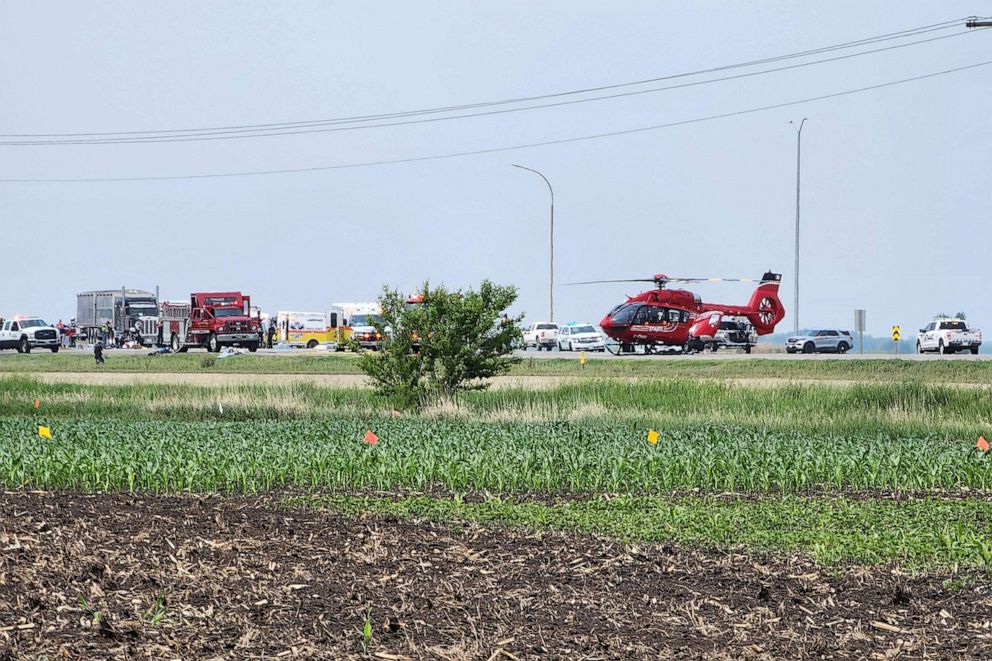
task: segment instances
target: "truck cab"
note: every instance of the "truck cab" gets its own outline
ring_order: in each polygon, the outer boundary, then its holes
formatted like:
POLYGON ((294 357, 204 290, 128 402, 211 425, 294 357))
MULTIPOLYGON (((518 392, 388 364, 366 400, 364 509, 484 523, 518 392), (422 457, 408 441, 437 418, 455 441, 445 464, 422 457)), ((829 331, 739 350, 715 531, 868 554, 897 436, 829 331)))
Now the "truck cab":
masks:
MULTIPOLYGON (((210 352, 219 352, 223 346, 238 346, 247 348, 252 352, 257 351, 261 338, 258 318, 252 317, 251 298, 238 292, 212 292, 190 294, 189 315, 184 339, 172 339, 173 350, 182 352, 190 348, 205 348, 210 352)), ((163 317, 162 324, 167 320, 163 317)))
POLYGON ((54 353, 59 351, 60 341, 58 331, 42 319, 34 317, 16 317, 16 318, 4 321, 0 329, 0 349, 15 349, 20 353, 30 353, 32 348, 48 348, 54 353))

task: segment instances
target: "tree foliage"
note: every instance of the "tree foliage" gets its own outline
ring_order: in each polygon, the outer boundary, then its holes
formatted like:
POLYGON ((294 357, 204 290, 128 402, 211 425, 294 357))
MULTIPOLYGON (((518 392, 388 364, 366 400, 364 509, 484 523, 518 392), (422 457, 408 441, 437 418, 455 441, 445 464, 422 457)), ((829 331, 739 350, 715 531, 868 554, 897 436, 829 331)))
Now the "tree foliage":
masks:
POLYGON ((518 359, 512 356, 513 349, 521 339, 520 316, 512 318, 505 312, 518 296, 515 288, 483 281, 478 290, 452 291, 424 283, 418 304, 408 304, 403 293, 385 288, 381 297, 382 321, 377 327, 383 338, 381 350, 363 354, 359 364, 362 371, 370 377, 377 391, 406 408, 420 407, 440 399, 449 399, 460 391, 486 388, 485 379, 505 373, 518 359))

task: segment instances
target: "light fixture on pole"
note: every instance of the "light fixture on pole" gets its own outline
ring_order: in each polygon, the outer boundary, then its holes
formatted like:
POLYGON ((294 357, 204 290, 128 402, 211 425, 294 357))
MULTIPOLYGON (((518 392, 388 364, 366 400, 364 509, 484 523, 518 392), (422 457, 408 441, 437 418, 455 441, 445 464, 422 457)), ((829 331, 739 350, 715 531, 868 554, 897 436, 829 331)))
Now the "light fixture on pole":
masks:
MULTIPOLYGON (((799 331, 799 291, 800 287, 799 268, 800 263, 799 259, 800 249, 799 235, 800 223, 800 183, 801 161, 801 134, 803 126, 807 118, 804 117, 799 124, 797 130, 797 151, 796 174, 796 204, 795 237, 794 306, 794 333, 798 335, 799 331)), ((795 124, 791 119, 788 123, 795 124)))
POLYGON ((549 311, 548 322, 554 322, 554 296, 553 292, 554 282, 554 191, 549 181, 545 175, 538 171, 518 164, 513 164, 514 167, 532 172, 540 176, 545 182, 549 189, 551 198, 550 207, 550 249, 549 272, 549 311))

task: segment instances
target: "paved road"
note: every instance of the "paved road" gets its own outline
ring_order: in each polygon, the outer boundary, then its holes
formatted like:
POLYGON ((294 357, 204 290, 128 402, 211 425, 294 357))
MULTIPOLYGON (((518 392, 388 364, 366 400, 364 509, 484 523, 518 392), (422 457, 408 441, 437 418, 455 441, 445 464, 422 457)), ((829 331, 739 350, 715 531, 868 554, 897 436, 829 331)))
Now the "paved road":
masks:
MULTIPOLYGON (((955 354, 951 355, 929 354, 881 354, 877 353, 865 354, 849 353, 844 355, 830 354, 816 354, 754 353, 749 355, 738 351, 721 351, 714 353, 707 352, 689 355, 672 354, 666 355, 635 355, 615 356, 609 353, 585 352, 587 360, 751 360, 757 359, 799 361, 824 360, 895 360, 916 361, 945 360, 968 361, 992 361, 992 354, 955 354)), ((538 351, 531 349, 526 351, 516 351, 514 355, 525 358, 545 359, 562 359, 579 360, 580 352, 554 351, 538 351)), ((325 351, 302 349, 260 349, 255 355, 303 356, 326 355, 325 351)), ((108 354, 142 355, 149 352, 148 348, 139 350, 117 349, 108 350, 108 354)), ((92 355, 92 348, 78 348, 76 349, 62 349, 62 353, 92 355)), ((0 355, 16 355, 14 351, 0 352, 0 355)), ((48 355, 47 351, 37 351, 33 352, 48 355)), ((193 350, 192 353, 206 353, 200 350, 193 350)), ((353 354, 335 354, 344 356, 353 354)))
MULTIPOLYGON (((746 354, 736 351, 720 351, 715 353, 707 352, 685 355, 676 354, 660 355, 635 355, 615 356, 609 353, 585 352, 587 360, 750 360, 759 359, 793 361, 832 360, 894 360, 917 361, 944 360, 987 361, 992 359, 992 354, 960 354, 944 355, 933 353, 920 355, 916 354, 902 354, 898 355, 875 353, 864 354, 850 353, 841 355, 837 354, 814 354, 758 353, 746 354)), ((580 358, 580 352, 553 351, 549 352, 528 350, 515 352, 517 356, 539 359, 571 359, 576 360, 580 358)))

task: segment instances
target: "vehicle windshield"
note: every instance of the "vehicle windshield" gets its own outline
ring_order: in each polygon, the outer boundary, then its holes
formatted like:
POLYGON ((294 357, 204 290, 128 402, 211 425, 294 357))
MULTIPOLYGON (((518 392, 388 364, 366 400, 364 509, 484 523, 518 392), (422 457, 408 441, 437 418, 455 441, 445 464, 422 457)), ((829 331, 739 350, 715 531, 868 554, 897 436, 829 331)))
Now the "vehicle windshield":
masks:
POLYGON ((944 321, 940 322, 939 329, 942 330, 966 330, 966 322, 958 320, 953 321, 944 321))
POLYGON ((351 322, 351 326, 372 326, 377 323, 381 324, 383 322, 383 318, 379 315, 358 314, 353 316, 351 322))
POLYGON ((737 322, 731 321, 722 321, 720 325, 720 330, 739 330, 740 328, 737 322))
POLYGON ((229 317, 244 316, 243 310, 239 308, 214 308, 213 313, 216 318, 229 317))
POLYGON ((590 325, 585 325, 581 326, 574 326, 571 330, 571 334, 588 333, 596 333, 595 329, 590 325))
POLYGON ((138 305, 133 304, 129 306, 129 314, 132 316, 157 316, 158 312, 156 307, 150 304, 145 306, 144 304, 138 305))
POLYGON ((49 325, 43 320, 39 319, 26 319, 24 320, 19 320, 18 322, 21 328, 44 327, 49 325))
POLYGON ((550 324, 544 323, 546 324, 538 324, 537 327, 538 330, 555 330, 558 328, 556 324, 550 324))
POLYGON ((619 325, 628 325, 632 323, 637 313, 643 305, 639 304, 624 304, 615 309, 611 316, 612 323, 619 325))

